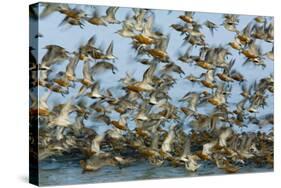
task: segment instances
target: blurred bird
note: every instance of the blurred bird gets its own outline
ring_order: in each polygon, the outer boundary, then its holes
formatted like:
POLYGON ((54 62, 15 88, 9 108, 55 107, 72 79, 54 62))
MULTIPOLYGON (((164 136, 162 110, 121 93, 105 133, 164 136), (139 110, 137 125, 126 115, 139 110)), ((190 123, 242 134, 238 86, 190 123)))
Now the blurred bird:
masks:
POLYGON ((180 15, 179 18, 185 22, 188 23, 193 23, 193 20, 194 12, 190 12, 186 11, 185 10, 184 15, 180 15))
POLYGON ((107 23, 112 24, 120 24, 121 22, 116 19, 115 16, 116 13, 119 8, 117 7, 109 7, 106 11, 106 16, 103 17, 103 18, 107 23))
POLYGON ((70 53, 63 48, 63 47, 56 45, 48 45, 43 49, 47 49, 47 51, 45 55, 43 56, 42 61, 40 68, 41 69, 50 69, 52 65, 56 64, 68 59, 69 58, 68 54, 70 53))
POLYGON ((214 34, 214 32, 218 27, 216 24, 208 20, 207 19, 204 23, 204 25, 210 30, 212 37, 214 34))

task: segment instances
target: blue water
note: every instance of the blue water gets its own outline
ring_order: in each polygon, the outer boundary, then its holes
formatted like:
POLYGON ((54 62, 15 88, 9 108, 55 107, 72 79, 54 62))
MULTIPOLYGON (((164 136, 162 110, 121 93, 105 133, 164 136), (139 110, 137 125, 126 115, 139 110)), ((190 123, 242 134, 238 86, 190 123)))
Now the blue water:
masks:
MULTIPOLYGON (((46 161, 40 162, 40 167, 39 174, 40 172, 39 181, 41 186, 54 185, 72 184, 95 183, 112 182, 123 181, 140 180, 155 179, 168 178, 191 177, 211 175, 220 175, 227 174, 222 170, 217 168, 213 163, 209 162, 201 162, 201 167, 195 172, 190 172, 185 170, 184 166, 173 167, 168 164, 164 164, 160 167, 156 167, 151 165, 146 161, 137 161, 133 163, 129 166, 122 168, 107 166, 97 171, 93 172, 82 173, 82 170, 79 164, 79 160, 65 160, 61 161, 46 161)), ((248 173, 269 172, 273 172, 273 167, 268 166, 259 167, 251 165, 242 167, 238 173, 248 173)))

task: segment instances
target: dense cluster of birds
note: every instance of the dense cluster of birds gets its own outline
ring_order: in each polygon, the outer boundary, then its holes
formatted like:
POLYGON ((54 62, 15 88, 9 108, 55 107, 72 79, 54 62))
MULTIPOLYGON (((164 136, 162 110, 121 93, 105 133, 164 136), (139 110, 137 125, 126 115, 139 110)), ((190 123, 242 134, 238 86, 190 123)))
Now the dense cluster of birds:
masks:
MULTIPOLYGON (((132 74, 128 73, 119 81, 122 94, 118 96, 108 88, 102 88, 102 82, 95 79, 96 74, 111 71, 113 75, 118 73, 118 54, 114 54, 114 42, 109 43, 106 50, 100 49, 96 44, 96 36, 92 37, 74 52, 70 52, 62 46, 51 44, 44 47, 46 51, 40 62, 33 54, 34 47, 30 47, 30 119, 40 125, 30 123, 30 126, 38 126, 38 154, 39 160, 75 153, 82 155, 81 166, 84 171, 94 171, 108 165, 122 167, 143 159, 149 161, 150 165, 160 166, 165 163, 175 167, 182 166, 189 171, 196 171, 206 160, 229 173, 235 173, 242 167, 251 163, 273 166, 273 113, 256 116, 268 103, 268 98, 273 95, 274 89, 273 73, 251 83, 247 82, 243 74, 232 67, 237 63, 253 65, 257 71, 263 71, 267 64, 273 62, 274 25, 272 20, 267 17, 257 16, 244 28, 240 31, 236 27, 239 23, 239 15, 223 14, 223 23, 214 23, 208 20, 202 23, 194 19, 195 12, 183 12, 175 21, 179 23, 171 25, 171 32, 177 32, 183 39, 183 46, 187 46, 186 52, 175 59, 167 51, 170 36, 153 26, 155 15, 152 10, 132 8, 134 15, 129 15, 123 20, 117 19, 115 15, 119 7, 109 7, 104 14, 100 14, 97 7, 92 15, 86 14, 82 9, 62 4, 44 4, 43 10, 39 15, 34 6, 30 8, 31 19, 44 19, 56 11, 64 16, 60 25, 68 25, 72 27, 80 27, 82 32, 87 23, 100 27, 108 27, 112 24, 118 24, 123 26, 113 34, 131 40, 130 46, 136 51, 135 64, 143 64, 147 67, 141 80, 136 79, 132 74), (235 33, 235 38, 224 45, 212 46, 206 42, 205 35, 202 31, 203 27, 209 28, 212 36, 220 26, 227 31, 235 33), (169 94, 178 79, 185 79, 187 84, 195 84, 201 87, 201 91, 189 91, 175 104, 169 94), (232 89, 235 85, 241 87, 240 99, 232 106, 228 101, 232 93, 232 89), (89 121, 93 124, 100 122, 107 126, 107 130, 100 134, 93 128, 86 125, 84 121, 89 121), (204 71, 201 75, 186 74, 190 71, 182 68, 182 64, 198 67, 204 71), (59 102, 51 107, 48 101, 49 95, 62 95, 66 102, 59 102), (261 41, 272 45, 272 50, 264 53, 256 41, 261 41), (237 61, 229 49, 236 50, 237 54, 246 60, 242 63, 237 61), (203 113, 197 108, 208 105, 212 107, 209 113, 203 113), (246 126, 257 126, 258 131, 254 132, 242 131, 246 126), (83 64, 82 77, 77 77, 77 64, 83 64), (65 70, 58 71, 55 66, 59 64, 67 64, 65 70), (266 126, 272 126, 270 130, 266 132, 261 130, 266 126), (37 94, 38 88, 43 89, 47 92, 37 94), (191 53, 194 48, 199 49, 199 54, 191 53), (70 88, 78 88, 76 92, 70 92, 70 88), (118 119, 111 114, 118 114, 118 119), (185 126, 190 128, 186 132, 185 126)), ((36 34, 36 38, 45 37, 41 34, 36 34)), ((36 141, 31 134, 31 142, 36 141)))

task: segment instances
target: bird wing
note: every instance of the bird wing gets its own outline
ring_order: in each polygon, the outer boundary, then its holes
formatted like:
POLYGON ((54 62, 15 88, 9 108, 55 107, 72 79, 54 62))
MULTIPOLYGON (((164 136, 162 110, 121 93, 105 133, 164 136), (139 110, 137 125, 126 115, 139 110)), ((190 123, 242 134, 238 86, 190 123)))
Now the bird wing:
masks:
POLYGON ((75 70, 77 65, 79 61, 79 57, 80 56, 76 55, 70 59, 68 65, 66 67, 66 73, 67 73, 74 76, 75 74, 75 70))
POLYGON ((106 51, 106 55, 113 55, 113 42, 112 40, 106 51))
POLYGON ((88 61, 85 61, 83 67, 83 74, 84 78, 88 80, 92 80, 92 74, 91 76, 90 66, 88 61))
POLYGON ((156 63, 152 63, 148 69, 144 72, 143 77, 143 81, 146 82, 151 82, 152 80, 152 78, 156 70, 157 66, 157 65, 156 63))

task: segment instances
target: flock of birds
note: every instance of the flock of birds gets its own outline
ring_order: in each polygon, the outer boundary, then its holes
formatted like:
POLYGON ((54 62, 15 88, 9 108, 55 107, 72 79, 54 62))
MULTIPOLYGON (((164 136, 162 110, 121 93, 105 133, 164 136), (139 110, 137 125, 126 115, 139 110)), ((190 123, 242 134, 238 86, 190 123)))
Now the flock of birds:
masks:
MULTIPOLYGON (((273 73, 251 83, 247 82, 243 74, 232 67, 237 63, 241 66, 245 64, 252 64, 257 71, 263 71, 267 64, 273 62, 274 25, 271 19, 267 17, 257 16, 241 31, 236 28, 239 23, 239 15, 223 14, 223 24, 214 23, 208 20, 200 23, 194 19, 195 12, 185 12, 174 20, 179 22, 171 25, 172 32, 176 32, 183 38, 184 46, 188 46, 186 53, 179 55, 175 60, 167 51, 170 35, 162 32, 154 27, 154 19, 156 15, 149 9, 141 9, 133 8, 134 15, 129 15, 123 20, 117 19, 115 15, 119 7, 108 7, 104 15, 100 14, 97 7, 92 15, 86 14, 82 9, 62 4, 45 4, 42 12, 38 14, 35 7, 30 8, 31 19, 43 19, 55 12, 61 13, 64 17, 60 25, 68 25, 72 27, 80 27, 82 32, 87 23, 100 27, 110 27, 113 23, 123 26, 113 34, 131 40, 130 46, 136 51, 135 64, 143 64, 147 67, 141 80, 136 79, 132 74, 128 73, 119 82, 122 94, 118 96, 108 88, 102 88, 102 81, 96 80, 94 75, 108 71, 112 71, 112 76, 118 73, 118 54, 114 54, 114 41, 111 42, 105 51, 96 46, 96 36, 92 37, 75 52, 70 52, 62 46, 51 44, 45 47, 46 52, 40 62, 33 54, 34 47, 30 47, 30 119, 40 125, 29 124, 38 127, 39 160, 75 153, 82 155, 81 166, 84 171, 94 171, 106 166, 115 166, 122 167, 130 165, 139 160, 147 160, 152 165, 159 166, 166 164, 176 167, 183 166, 189 171, 196 171, 204 161, 209 161, 228 173, 234 173, 244 166, 251 164, 273 166, 273 113, 256 116, 268 104, 268 96, 273 96, 274 88, 273 73), (235 34, 235 38, 226 45, 214 46, 207 43, 205 39, 205 34, 201 31, 203 27, 209 28, 212 36, 219 27, 235 34), (188 91, 178 102, 179 106, 173 103, 173 97, 168 94, 179 79, 185 79, 187 84, 200 85, 201 91, 188 91), (231 105, 228 101, 234 85, 241 87, 240 100, 235 105, 231 105), (100 122, 107 126, 107 130, 100 134, 93 128, 85 125, 85 121, 100 122), (198 67, 204 71, 201 75, 186 74, 190 71, 182 68, 182 64, 198 67), (49 95, 62 95, 66 102, 59 102, 51 107, 48 101, 49 95), (262 41, 272 45, 272 50, 264 53, 256 41, 262 41), (238 63, 230 51, 230 47, 246 61, 238 63), (212 106, 209 113, 201 113, 198 108, 207 105, 212 106), (252 132, 242 130, 248 126, 256 126, 260 131, 252 132), (76 77, 78 64, 83 64, 82 77, 76 77), (57 71, 57 64, 67 64, 65 70, 57 71), (265 126, 272 126, 269 132, 261 131, 265 126), (46 92, 37 95, 38 88, 43 88, 46 92), (70 88, 78 88, 77 93, 69 92, 70 88), (194 48, 199 49, 199 54, 191 53, 194 48), (118 118, 112 117, 113 113, 118 114, 118 118), (186 131, 185 126, 189 127, 190 131, 186 131), (92 103, 85 102, 84 97, 92 103)), ((36 38, 45 37, 41 34, 36 34, 36 38)), ((31 142, 37 142, 31 134, 31 142)))

